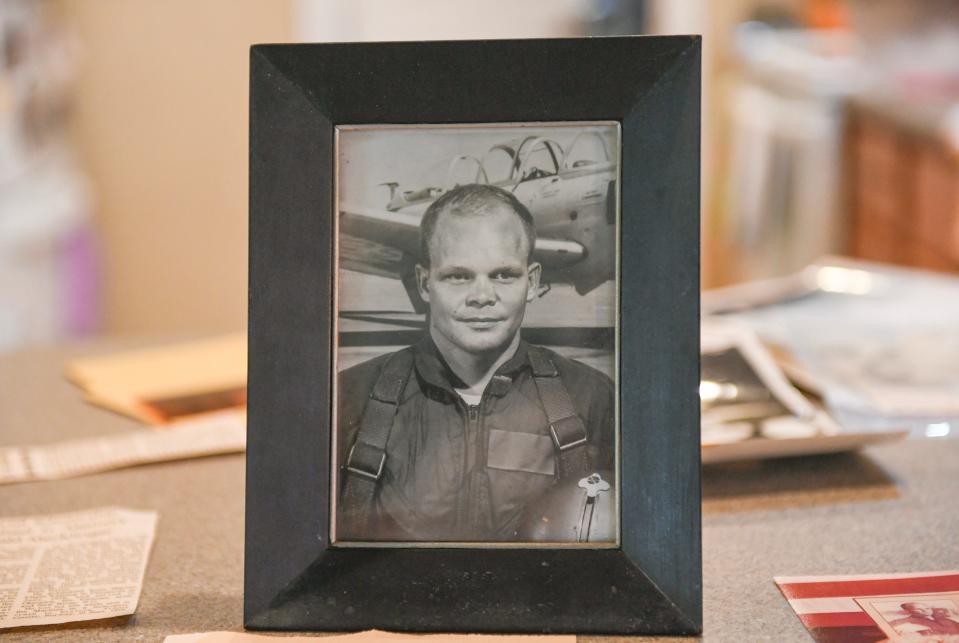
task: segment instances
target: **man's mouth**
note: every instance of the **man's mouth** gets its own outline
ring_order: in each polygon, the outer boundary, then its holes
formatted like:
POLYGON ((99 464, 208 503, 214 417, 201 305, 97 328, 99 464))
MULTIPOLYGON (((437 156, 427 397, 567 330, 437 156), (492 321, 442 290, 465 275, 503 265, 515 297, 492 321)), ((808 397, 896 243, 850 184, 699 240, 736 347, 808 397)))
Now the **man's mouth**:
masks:
POLYGON ((479 330, 491 328, 503 320, 503 318, 493 317, 471 317, 467 318, 463 318, 458 321, 465 324, 475 330, 479 330))

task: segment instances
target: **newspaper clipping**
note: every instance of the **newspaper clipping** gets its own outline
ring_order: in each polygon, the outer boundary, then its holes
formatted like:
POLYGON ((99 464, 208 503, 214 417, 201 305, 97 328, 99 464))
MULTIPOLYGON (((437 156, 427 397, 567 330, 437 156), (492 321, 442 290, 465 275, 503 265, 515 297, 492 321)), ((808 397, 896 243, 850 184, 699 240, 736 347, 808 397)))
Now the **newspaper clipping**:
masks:
POLYGON ((245 412, 240 410, 226 410, 172 423, 164 430, 140 430, 74 440, 45 445, 0 448, 0 484, 38 480, 60 479, 147 463, 183 459, 223 453, 242 452, 245 448, 245 412))
POLYGON ((92 510, 41 516, 0 518, 0 628, 42 625, 115 617, 134 613, 140 596, 146 566, 154 537, 157 518, 156 512, 127 510, 119 508, 101 508, 92 510))

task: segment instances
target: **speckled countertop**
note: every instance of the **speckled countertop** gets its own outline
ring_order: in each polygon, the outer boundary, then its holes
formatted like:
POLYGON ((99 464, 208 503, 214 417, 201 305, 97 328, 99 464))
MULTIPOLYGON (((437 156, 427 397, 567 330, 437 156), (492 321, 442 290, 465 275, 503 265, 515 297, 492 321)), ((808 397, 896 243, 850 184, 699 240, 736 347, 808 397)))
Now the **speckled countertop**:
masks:
MULTIPOLYGON (((703 480, 704 505, 703 546, 705 633, 703 640, 738 642, 811 640, 774 585, 773 576, 917 571, 959 568, 959 439, 911 440, 872 448, 861 453, 718 465, 705 468, 703 480)), ((48 513, 110 505, 157 510, 161 519, 136 616, 125 619, 3 632, 5 640, 161 641, 166 634, 242 629, 244 456, 231 455, 139 467, 60 481, 0 486, 0 516, 48 513)), ((132 429, 137 423, 83 403, 80 391, 61 377, 63 361, 71 356, 142 343, 113 341, 59 349, 25 351, 0 357, 0 445, 38 443, 132 429)))

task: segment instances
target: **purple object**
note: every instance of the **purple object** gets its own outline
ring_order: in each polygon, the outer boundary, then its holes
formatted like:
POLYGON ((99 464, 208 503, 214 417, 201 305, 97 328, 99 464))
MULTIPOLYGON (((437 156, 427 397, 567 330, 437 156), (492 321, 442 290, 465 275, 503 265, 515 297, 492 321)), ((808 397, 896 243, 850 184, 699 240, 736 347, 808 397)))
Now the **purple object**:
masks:
POLYGON ((90 225, 81 225, 64 238, 62 255, 62 316, 64 333, 70 336, 77 337, 91 334, 99 328, 101 320, 100 315, 100 267, 98 241, 90 225))

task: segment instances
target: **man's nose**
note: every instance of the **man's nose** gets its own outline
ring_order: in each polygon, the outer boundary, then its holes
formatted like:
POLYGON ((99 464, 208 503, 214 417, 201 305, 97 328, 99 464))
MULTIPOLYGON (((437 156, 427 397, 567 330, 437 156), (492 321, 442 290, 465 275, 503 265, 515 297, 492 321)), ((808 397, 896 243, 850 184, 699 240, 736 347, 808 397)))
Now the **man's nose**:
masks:
POLYGON ((467 300, 467 305, 482 306, 490 305, 496 302, 496 293, 490 280, 484 277, 476 278, 467 300))

